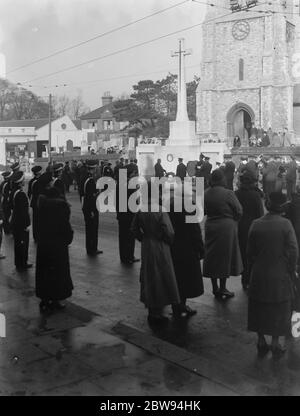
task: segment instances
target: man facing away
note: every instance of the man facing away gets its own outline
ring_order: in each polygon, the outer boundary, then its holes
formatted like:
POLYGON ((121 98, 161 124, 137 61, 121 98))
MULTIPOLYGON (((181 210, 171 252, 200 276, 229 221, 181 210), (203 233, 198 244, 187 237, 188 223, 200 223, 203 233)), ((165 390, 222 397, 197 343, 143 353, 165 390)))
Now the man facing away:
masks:
POLYGON ((86 250, 88 255, 93 256, 103 253, 103 250, 98 250, 98 237, 99 217, 99 213, 96 206, 96 202, 98 194, 96 186, 96 182, 94 178, 94 174, 97 167, 97 160, 88 160, 86 164, 87 166, 87 174, 82 180, 80 188, 80 193, 82 205, 82 210, 84 215, 86 235, 86 250))
POLYGON ((183 162, 183 158, 178 158, 179 165, 178 163, 176 171, 176 177, 178 177, 183 181, 186 176, 187 172, 187 168, 185 164, 183 162))
POLYGON ((39 194, 38 193, 38 186, 37 182, 42 173, 42 167, 40 166, 35 166, 31 169, 34 176, 33 177, 29 182, 28 184, 28 188, 27 195, 30 202, 30 206, 32 209, 32 228, 33 236, 35 243, 37 240, 37 202, 39 194))

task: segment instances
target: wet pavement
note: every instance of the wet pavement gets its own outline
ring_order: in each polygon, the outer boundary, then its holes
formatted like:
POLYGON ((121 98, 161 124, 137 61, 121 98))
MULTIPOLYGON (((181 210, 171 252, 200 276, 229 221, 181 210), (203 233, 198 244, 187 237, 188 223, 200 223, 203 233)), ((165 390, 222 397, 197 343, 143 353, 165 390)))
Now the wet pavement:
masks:
MULTIPOLYGON (((216 301, 212 295, 209 281, 205 281, 205 294, 197 299, 191 300, 189 304, 199 312, 187 321, 176 322, 171 319, 163 328, 150 328, 147 323, 145 309, 139 301, 139 262, 127 268, 118 261, 118 232, 115 214, 100 214, 99 246, 105 253, 95 258, 87 257, 84 248, 84 225, 77 194, 73 191, 68 198, 72 206, 72 224, 75 231, 74 240, 70 248, 71 271, 75 289, 66 310, 46 316, 40 315, 34 291, 34 268, 22 274, 16 272, 13 263, 12 237, 4 238, 4 251, 8 258, 0 261, 0 312, 5 314, 7 323, 7 338, 0 338, 0 395, 177 395, 300 395, 300 340, 289 338, 287 354, 279 361, 274 360, 270 354, 259 360, 256 355, 256 336, 246 331, 247 313, 247 295, 242 291, 239 278, 231 278, 228 286, 235 291, 236 297, 225 302, 216 301)), ((29 260, 35 261, 35 248, 31 241, 29 260)), ((135 256, 139 257, 140 249, 138 245, 135 256)))

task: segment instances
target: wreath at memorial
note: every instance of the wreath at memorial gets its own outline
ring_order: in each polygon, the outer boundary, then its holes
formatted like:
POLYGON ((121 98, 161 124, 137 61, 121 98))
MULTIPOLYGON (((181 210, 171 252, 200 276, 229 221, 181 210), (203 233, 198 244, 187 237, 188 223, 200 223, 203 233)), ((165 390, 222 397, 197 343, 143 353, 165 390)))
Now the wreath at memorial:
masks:
POLYGON ((167 156, 167 160, 168 162, 172 162, 174 158, 172 154, 168 154, 167 156))

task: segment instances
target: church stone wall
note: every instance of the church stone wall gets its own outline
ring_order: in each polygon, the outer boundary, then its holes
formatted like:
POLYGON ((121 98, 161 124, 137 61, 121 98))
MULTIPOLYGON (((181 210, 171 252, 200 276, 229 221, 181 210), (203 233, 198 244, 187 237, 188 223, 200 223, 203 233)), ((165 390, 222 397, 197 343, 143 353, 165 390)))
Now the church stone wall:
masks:
POLYGON ((223 139, 227 137, 227 115, 229 110, 237 103, 242 103, 251 107, 255 115, 255 120, 259 123, 260 106, 259 93, 259 89, 255 89, 216 91, 210 91, 212 92, 204 91, 198 93, 198 101, 199 105, 197 111, 199 115, 197 122, 197 132, 200 134, 204 134, 210 132, 217 135, 223 139))
POLYGON ((270 126, 275 130, 281 130, 286 126, 291 132, 293 128, 293 83, 291 75, 292 59, 294 48, 294 26, 286 20, 283 13, 263 15, 252 14, 248 16, 236 13, 213 23, 207 23, 203 28, 203 46, 201 70, 201 80, 198 87, 197 96, 197 131, 202 137, 211 134, 217 135, 222 139, 227 137, 228 112, 236 103, 245 104, 251 108, 254 113, 256 124, 266 128, 270 126), (235 39, 232 34, 232 28, 237 20, 246 20, 250 27, 250 31, 247 37, 242 40, 235 39), (239 76, 239 59, 244 60, 244 73, 242 81, 239 76))

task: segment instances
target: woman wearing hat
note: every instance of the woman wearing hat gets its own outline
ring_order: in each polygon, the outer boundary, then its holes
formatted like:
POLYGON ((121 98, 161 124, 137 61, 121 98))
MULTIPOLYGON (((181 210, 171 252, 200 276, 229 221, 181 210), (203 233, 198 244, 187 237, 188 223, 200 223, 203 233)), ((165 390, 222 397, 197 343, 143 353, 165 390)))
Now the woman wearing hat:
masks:
POLYGON ((171 253, 171 245, 174 239, 174 231, 168 213, 163 211, 158 201, 154 198, 149 197, 148 201, 144 201, 142 210, 137 213, 133 220, 131 229, 134 235, 142 244, 141 253, 142 257, 141 261, 140 280, 141 285, 140 290, 140 299, 145 305, 148 310, 148 320, 149 324, 161 323, 168 320, 163 314, 163 308, 167 305, 179 305, 180 300, 171 253))
POLYGON ((213 293, 216 298, 229 298, 234 296, 234 292, 229 292, 226 288, 226 280, 231 276, 239 276, 243 270, 242 262, 238 240, 238 221, 242 215, 242 208, 237 198, 232 190, 226 189, 226 182, 224 174, 222 170, 218 169, 212 172, 210 183, 210 188, 205 191, 204 198, 204 204, 206 217, 205 228, 205 254, 203 266, 203 275, 212 279, 213 293), (218 286, 218 278, 220 282, 220 286, 218 286))
POLYGON ((292 307, 291 302, 292 298, 291 281, 295 274, 297 264, 298 248, 295 232, 290 221, 282 217, 286 202, 286 196, 280 192, 274 192, 269 195, 266 205, 268 213, 261 218, 254 221, 249 231, 247 255, 250 278, 248 314, 248 330, 258 333, 258 341, 257 346, 259 354, 266 354, 270 348, 266 342, 265 335, 272 336, 272 342, 271 349, 274 356, 279 357, 284 353, 285 349, 279 342, 279 337, 288 335, 290 328, 292 307))
POLYGON ((246 171, 240 177, 240 184, 239 188, 235 193, 243 209, 243 213, 238 225, 238 231, 239 243, 243 264, 242 281, 242 285, 245 290, 248 288, 249 282, 249 278, 247 266, 247 258, 246 253, 248 234, 251 225, 254 220, 261 217, 264 213, 263 205, 261 195, 256 185, 255 177, 250 172, 246 171))

